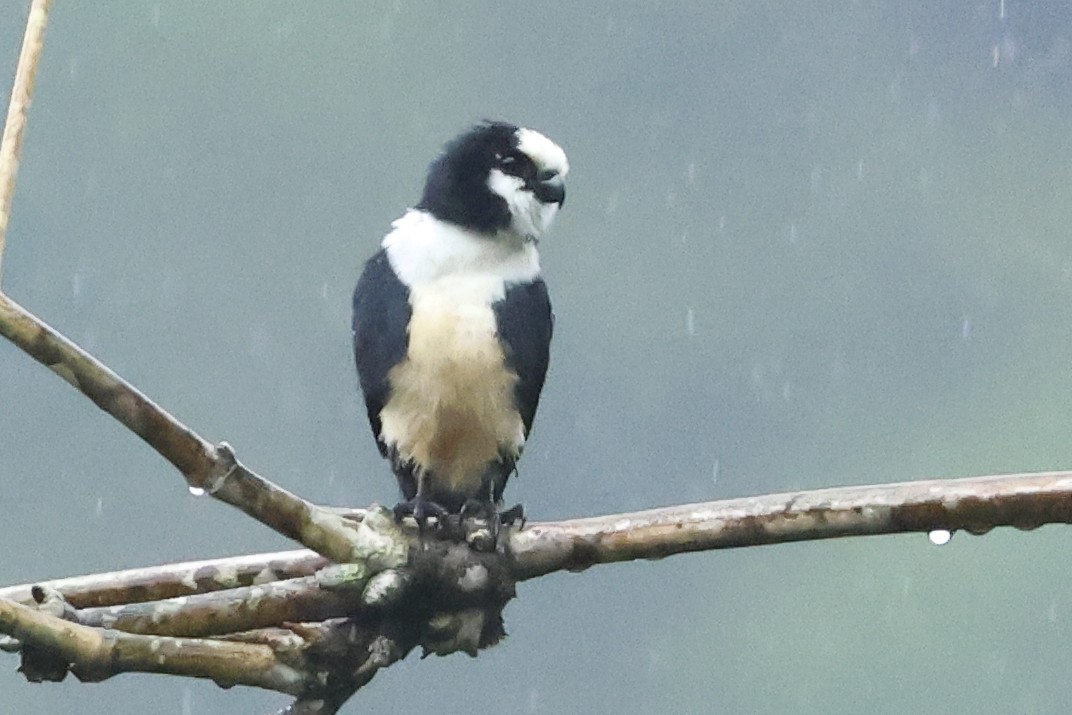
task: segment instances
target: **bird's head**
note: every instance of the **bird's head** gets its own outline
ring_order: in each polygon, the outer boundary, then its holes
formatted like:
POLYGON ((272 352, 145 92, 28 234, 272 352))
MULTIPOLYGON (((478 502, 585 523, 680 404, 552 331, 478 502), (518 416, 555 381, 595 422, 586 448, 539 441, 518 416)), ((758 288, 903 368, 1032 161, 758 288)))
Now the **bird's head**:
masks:
POLYGON ((539 132, 502 122, 485 122, 475 126, 447 144, 442 154, 431 164, 423 195, 417 208, 427 211, 437 218, 477 232, 494 235, 509 233, 526 240, 538 239, 549 227, 565 199, 564 179, 569 170, 567 158, 562 148, 539 132))

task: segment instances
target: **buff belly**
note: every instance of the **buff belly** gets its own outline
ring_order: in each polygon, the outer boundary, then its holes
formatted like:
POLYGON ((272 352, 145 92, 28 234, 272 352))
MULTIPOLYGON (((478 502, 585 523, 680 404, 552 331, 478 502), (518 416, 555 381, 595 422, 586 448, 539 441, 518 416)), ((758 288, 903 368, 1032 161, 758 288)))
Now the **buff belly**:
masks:
POLYGON ((463 498, 484 497, 489 471, 501 464, 503 457, 517 459, 524 442, 523 425, 513 397, 518 377, 507 365, 497 333, 492 304, 505 292, 501 279, 469 275, 443 278, 410 288, 411 315, 407 357, 389 372, 390 398, 380 414, 382 440, 397 453, 400 462, 413 464, 416 478, 429 480, 431 492, 463 498))

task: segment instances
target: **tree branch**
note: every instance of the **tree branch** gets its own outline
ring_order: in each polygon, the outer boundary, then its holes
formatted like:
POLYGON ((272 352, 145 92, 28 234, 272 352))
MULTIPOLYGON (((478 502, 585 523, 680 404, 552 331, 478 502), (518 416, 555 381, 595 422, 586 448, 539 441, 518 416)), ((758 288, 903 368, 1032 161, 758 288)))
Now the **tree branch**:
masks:
MULTIPOLYGON (((18 640, 1 643, 6 651, 22 651, 24 675, 33 680, 61 680, 69 670, 83 679, 98 680, 126 670, 212 678, 222 684, 249 684, 299 695, 292 712, 330 713, 382 669, 420 645, 426 653, 447 654, 461 650, 472 655, 503 637, 502 608, 515 594, 503 554, 474 551, 463 543, 427 540, 412 550, 404 569, 373 572, 363 564, 330 565, 308 577, 188 597, 121 606, 75 609, 50 587, 32 586, 30 596, 37 609, 0 599, 0 631, 18 640), (220 647, 199 637, 209 635, 223 641, 268 648, 246 652, 220 647), (228 658, 253 659, 264 672, 260 676, 228 658)), ((365 528, 388 525, 396 530, 391 512, 380 510, 365 513, 365 528)))
POLYGON ((202 637, 227 634, 276 626, 286 622, 317 621, 348 616, 360 608, 361 602, 345 591, 336 592, 321 588, 315 575, 261 585, 236 588, 209 593, 134 604, 82 609, 77 612, 78 623, 86 626, 114 629, 128 633, 193 637, 202 637))
MULTIPOLYGON (((213 445, 187 427, 93 357, 4 294, 0 292, 0 334, 61 377, 141 438, 183 473, 189 485, 239 509, 278 532, 337 562, 355 561, 356 553, 365 548, 356 542, 352 525, 331 510, 321 508, 273 484, 242 465, 226 443, 213 445)), ((380 556, 395 563, 405 560, 405 556, 386 549, 380 556)))
POLYGON ((580 571, 594 564, 640 559, 656 559, 678 553, 840 537, 945 530, 983 534, 996 527, 1009 526, 1027 530, 1051 523, 1072 523, 1072 472, 1051 472, 833 488, 692 504, 554 523, 534 523, 511 535, 512 575, 520 581, 560 570, 580 571))
MULTIPOLYGON (((213 679, 224 685, 250 685, 297 695, 306 690, 305 676, 299 670, 281 662, 270 646, 228 641, 136 635, 109 629, 94 628, 70 622, 27 606, 0 599, 0 630, 71 665, 70 670, 82 681, 100 681, 122 672, 160 673, 213 679)), ((40 673, 24 650, 23 670, 32 680, 63 679, 67 668, 61 668, 53 674, 40 673)))
POLYGON ((29 109, 31 104, 39 60, 42 53, 44 37, 51 0, 33 0, 30 10, 12 89, 0 150, 0 276, 2 276, 2 263, 15 186, 29 109))
POLYGON ((36 585, 43 585, 60 592, 71 606, 78 609, 140 603, 310 576, 329 563, 324 557, 305 549, 178 563, 44 581, 33 584, 22 584, 0 588, 0 598, 28 604, 33 602, 31 590, 36 585))
MULTIPOLYGON (((1072 524, 1072 471, 1062 471, 842 487, 673 506, 656 509, 555 522, 529 522, 523 529, 510 531, 505 544, 511 578, 522 581, 560 570, 578 571, 597 564, 640 559, 655 559, 679 553, 841 537, 947 530, 983 534, 996 527, 1013 527, 1026 530, 1047 524, 1072 524)), ((326 560, 306 550, 295 550, 152 567, 43 582, 62 593, 77 608, 136 603, 309 575, 326 565, 326 560)), ((0 598, 29 602, 32 583, 0 588, 0 598)), ((335 510, 340 514, 365 515, 365 510, 335 510)))
MULTIPOLYGON (((288 713, 332 713, 377 672, 421 644, 426 653, 476 652, 502 636, 501 609, 513 596, 512 582, 562 570, 581 570, 591 565, 705 550, 850 536, 945 530, 982 534, 999 525, 1029 530, 1046 523, 1072 523, 1072 471, 836 488, 687 505, 553 523, 535 523, 509 533, 504 553, 479 553, 462 544, 429 540, 411 532, 408 564, 400 572, 327 565, 312 576, 191 597, 122 606, 64 609, 76 624, 0 601, 0 630, 23 641, 24 673, 47 673, 55 657, 61 674, 69 662, 78 676, 90 680, 129 670, 207 677, 222 683, 250 684, 300 695, 288 713), (226 633, 260 629, 226 638, 269 650, 233 651, 189 636, 226 633), (377 577, 394 582, 396 596, 384 599, 377 577), (248 673, 231 659, 256 657, 258 665, 248 673), (264 627, 317 619, 325 622, 288 626, 281 631, 264 627), (152 662, 147 654, 166 655, 164 662, 152 662), (183 661, 178 654, 198 654, 183 661)), ((242 572, 247 579, 257 567, 280 561, 279 574, 312 568, 319 558, 304 550, 181 565, 163 571, 169 584, 180 584, 188 578, 213 588, 212 573, 242 572)), ((90 577, 52 583, 89 603, 117 590, 94 591, 90 577)), ((364 527, 393 523, 385 510, 359 511, 364 527)), ((143 584, 153 569, 114 573, 116 580, 143 584)), ((26 587, 3 589, 4 597, 25 593, 26 587)))

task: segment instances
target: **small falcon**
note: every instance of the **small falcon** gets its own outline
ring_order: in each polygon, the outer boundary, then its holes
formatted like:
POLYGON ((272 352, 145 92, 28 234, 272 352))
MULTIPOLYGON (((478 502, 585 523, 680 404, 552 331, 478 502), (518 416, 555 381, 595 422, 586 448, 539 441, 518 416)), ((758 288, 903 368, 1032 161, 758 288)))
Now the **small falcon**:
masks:
MULTIPOLYGON (((354 291, 352 323, 355 361, 372 431, 382 455, 389 460, 405 500, 394 509, 398 519, 411 514, 422 527, 430 516, 477 512, 496 524, 504 487, 519 458, 532 425, 547 370, 553 320, 547 289, 541 276, 537 244, 564 202, 568 162, 563 149, 539 132, 499 121, 479 124, 448 143, 430 167, 420 203, 394 222, 380 249, 367 263, 354 291)), ((517 506, 502 517, 521 516, 517 506)))

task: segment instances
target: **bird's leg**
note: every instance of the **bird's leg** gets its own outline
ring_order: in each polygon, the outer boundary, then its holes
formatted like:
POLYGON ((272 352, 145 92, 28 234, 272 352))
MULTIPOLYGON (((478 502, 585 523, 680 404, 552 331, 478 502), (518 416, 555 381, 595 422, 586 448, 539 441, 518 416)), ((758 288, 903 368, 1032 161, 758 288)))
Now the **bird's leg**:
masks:
POLYGON ((424 532, 429 518, 435 517, 440 525, 445 524, 448 513, 446 509, 426 496, 426 475, 423 471, 417 475, 417 488, 415 496, 410 500, 401 502, 394 507, 394 514, 396 521, 400 521, 407 515, 412 516, 416 522, 420 531, 424 532))
POLYGON ((490 521, 495 514, 494 503, 476 498, 469 498, 463 504, 458 516, 463 519, 478 519, 490 521))
POLYGON ((489 501, 493 506, 488 519, 494 518, 498 520, 501 525, 513 525, 519 522, 518 528, 523 528, 525 521, 524 509, 521 504, 516 504, 505 510, 497 508, 501 505, 501 497, 507 478, 511 475, 517 476, 519 473, 517 469, 517 461, 520 456, 520 450, 514 453, 504 453, 499 456, 506 470, 501 475, 501 480, 492 484, 489 494, 489 501))

